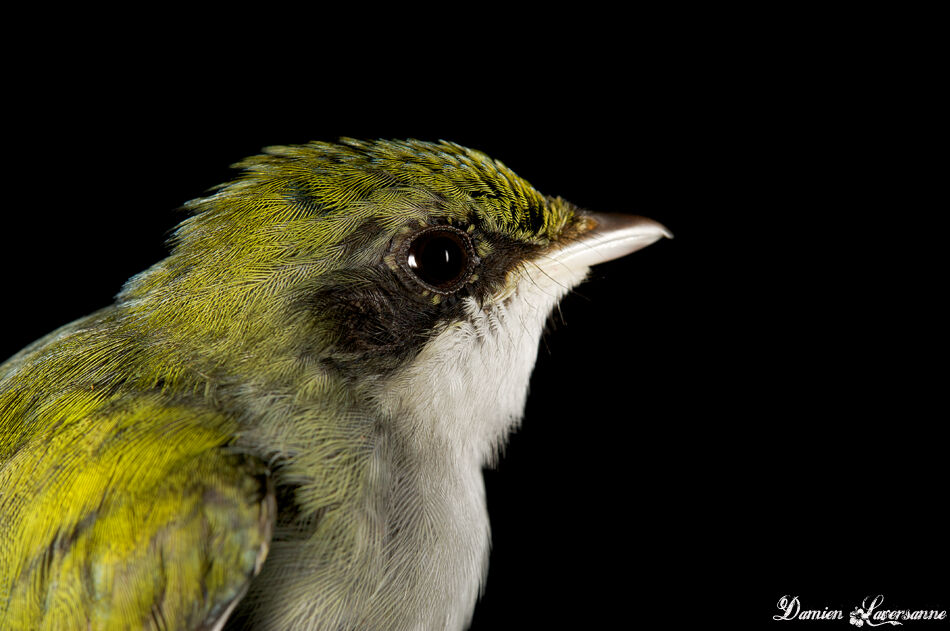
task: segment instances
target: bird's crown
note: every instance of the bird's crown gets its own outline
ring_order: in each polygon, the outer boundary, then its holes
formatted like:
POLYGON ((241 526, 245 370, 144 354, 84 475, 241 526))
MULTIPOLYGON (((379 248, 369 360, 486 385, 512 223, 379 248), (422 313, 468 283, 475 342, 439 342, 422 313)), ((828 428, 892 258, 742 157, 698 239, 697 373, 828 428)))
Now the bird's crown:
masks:
MULTIPOLYGON (((342 140, 338 143, 312 142, 304 145, 268 147, 263 154, 239 161, 240 177, 185 205, 192 214, 174 231, 172 256, 128 282, 119 301, 140 311, 154 330, 174 326, 177 339, 213 340, 234 347, 233 340, 265 347, 278 337, 300 339, 299 323, 321 322, 322 331, 333 331, 373 352, 421 338, 418 332, 459 317, 458 310, 450 314, 441 307, 470 295, 482 301, 504 290, 509 275, 530 253, 558 239, 577 215, 575 207, 562 199, 546 197, 505 166, 482 153, 448 142, 342 140), (455 256, 446 266, 442 256, 455 256)), ((340 345, 324 339, 323 349, 340 345)))

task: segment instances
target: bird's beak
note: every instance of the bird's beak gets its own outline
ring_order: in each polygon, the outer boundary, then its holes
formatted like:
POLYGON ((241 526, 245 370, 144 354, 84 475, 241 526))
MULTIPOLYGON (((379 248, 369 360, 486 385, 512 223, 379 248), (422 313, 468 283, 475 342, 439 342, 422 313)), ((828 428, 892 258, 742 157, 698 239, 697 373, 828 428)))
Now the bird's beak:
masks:
POLYGON ((585 212, 581 219, 580 232, 575 236, 564 241, 551 255, 560 263, 572 268, 587 267, 619 258, 628 255, 653 243, 664 237, 673 238, 672 233, 661 224, 653 220, 640 216, 610 213, 599 213, 585 212))

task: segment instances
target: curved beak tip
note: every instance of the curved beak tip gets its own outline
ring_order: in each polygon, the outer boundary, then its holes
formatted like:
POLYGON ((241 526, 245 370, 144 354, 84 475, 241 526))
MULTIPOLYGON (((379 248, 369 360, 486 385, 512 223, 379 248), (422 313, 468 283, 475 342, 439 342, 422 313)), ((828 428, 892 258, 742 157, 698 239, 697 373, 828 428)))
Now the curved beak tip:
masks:
POLYGON ((644 248, 663 238, 673 238, 672 232, 659 222, 641 216, 611 213, 587 213, 593 225, 570 249, 570 257, 585 265, 594 265, 625 256, 644 248))
POLYGON ((595 265, 623 257, 646 247, 663 238, 673 239, 673 233, 659 222, 645 217, 627 214, 583 212, 580 233, 555 244, 549 255, 551 261, 569 268, 585 269, 595 265))

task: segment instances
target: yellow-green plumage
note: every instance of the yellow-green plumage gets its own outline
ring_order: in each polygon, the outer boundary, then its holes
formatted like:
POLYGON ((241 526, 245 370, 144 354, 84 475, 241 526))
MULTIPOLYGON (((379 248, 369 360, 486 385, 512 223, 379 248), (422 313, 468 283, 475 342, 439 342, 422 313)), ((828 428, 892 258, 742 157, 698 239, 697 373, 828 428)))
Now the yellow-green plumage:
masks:
POLYGON ((48 335, 0 367, 0 629, 211 629, 239 602, 228 627, 360 629, 461 628, 468 619, 484 570, 488 535, 480 473, 520 414, 544 316, 583 271, 559 279, 531 272, 556 245, 587 230, 583 213, 563 200, 543 196, 497 161, 450 143, 344 141, 275 148, 240 163, 240 178, 187 205, 193 214, 177 228, 170 256, 128 282, 113 305, 48 335), (472 271, 445 292, 414 279, 406 261, 407 244, 431 227, 471 248, 472 271))
POLYGON ((51 336, 7 363, 0 400, 0 521, 0 629, 52 629, 210 628, 230 601, 240 594, 265 556, 275 513, 269 490, 268 471, 255 460, 227 450, 237 428, 235 421, 207 407, 177 405, 158 389, 115 387, 122 355, 98 314, 70 326, 74 332, 51 336))

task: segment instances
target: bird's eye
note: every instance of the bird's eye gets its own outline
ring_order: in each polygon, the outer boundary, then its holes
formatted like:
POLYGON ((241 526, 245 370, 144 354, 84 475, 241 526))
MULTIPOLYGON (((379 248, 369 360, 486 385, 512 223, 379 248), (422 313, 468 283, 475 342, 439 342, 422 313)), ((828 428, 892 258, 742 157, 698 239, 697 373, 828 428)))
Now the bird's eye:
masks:
POLYGON ((465 232, 449 227, 428 228, 414 236, 409 243, 406 252, 405 264, 409 271, 426 287, 438 293, 450 293, 458 290, 471 274, 476 258, 470 238, 465 232))

